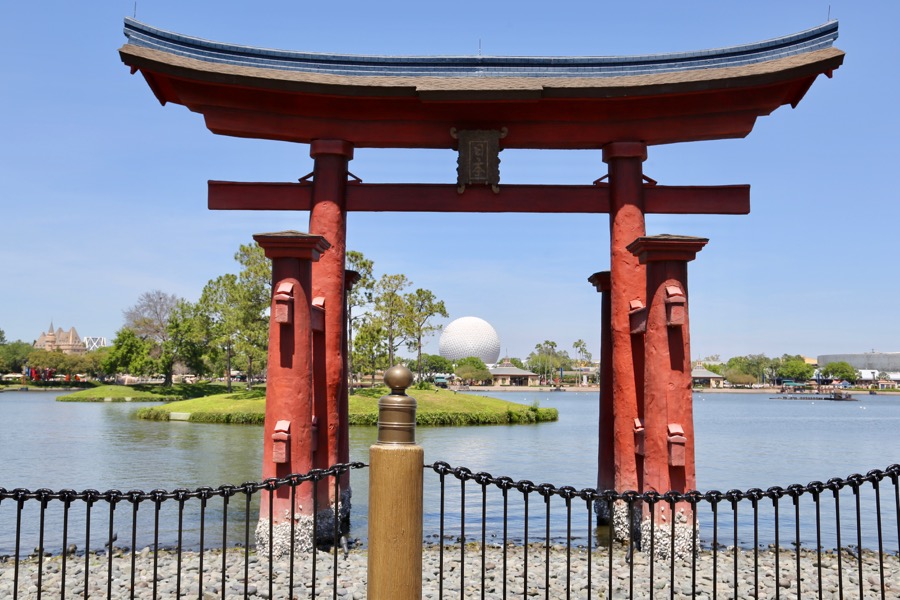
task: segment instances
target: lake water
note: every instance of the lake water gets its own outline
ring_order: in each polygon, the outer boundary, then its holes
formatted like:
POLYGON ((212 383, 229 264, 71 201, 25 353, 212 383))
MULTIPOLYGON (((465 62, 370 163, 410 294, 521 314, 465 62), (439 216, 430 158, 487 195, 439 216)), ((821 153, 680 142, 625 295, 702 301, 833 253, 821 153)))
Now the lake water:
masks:
MULTIPOLYGON (((236 484, 259 480, 262 456, 261 427, 139 421, 132 414, 141 405, 124 403, 55 403, 55 392, 0 392, 0 488, 16 488, 153 490, 236 484)), ((859 402, 773 400, 762 394, 694 394, 698 488, 702 490, 781 486, 861 473, 900 462, 900 397, 862 395, 859 402)), ((597 392, 555 393, 521 391, 490 394, 517 402, 557 408, 561 418, 556 422, 531 425, 417 429, 417 441, 425 450, 426 464, 438 460, 499 476, 584 488, 596 485, 597 392)), ((352 536, 365 538, 367 469, 352 471, 353 503, 352 536)), ((0 505, 0 554, 11 552, 15 519, 14 502, 6 501, 0 505)), ((367 462, 368 448, 375 440, 376 428, 351 428, 351 459, 367 462)), ((436 474, 426 472, 426 532, 435 530, 436 474)))

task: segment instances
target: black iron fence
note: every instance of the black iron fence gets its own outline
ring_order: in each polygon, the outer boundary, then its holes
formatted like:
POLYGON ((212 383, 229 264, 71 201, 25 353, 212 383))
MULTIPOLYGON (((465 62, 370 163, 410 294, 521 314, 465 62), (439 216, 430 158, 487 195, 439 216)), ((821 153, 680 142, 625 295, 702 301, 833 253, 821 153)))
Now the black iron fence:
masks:
MULTIPOLYGON (((302 486, 312 486, 312 531, 320 531, 317 520, 323 512, 317 501, 320 486, 335 486, 333 514, 340 514, 338 480, 348 471, 366 466, 362 463, 349 463, 280 479, 211 488, 141 491, 52 490, 0 489, 0 516, 14 514, 14 532, 0 531, 0 547, 14 546, 12 554, 0 556, 0 598, 179 598, 183 596, 202 598, 299 597, 338 597, 343 562, 339 560, 340 528, 333 526, 334 538, 302 553, 295 549, 294 525, 299 519, 291 513, 290 551, 284 557, 273 554, 271 525, 268 547, 255 547, 256 528, 261 492, 288 487, 293 501, 302 486)), ((266 494, 270 503, 275 494, 266 494)))
MULTIPOLYGON (((422 582, 426 598, 900 598, 900 466, 783 488, 656 494, 619 493, 512 480, 438 462, 427 467, 422 582)), ((365 598, 366 544, 344 550, 338 535, 305 553, 293 548, 284 556, 275 556, 272 545, 257 547, 254 534, 263 491, 287 487, 293 495, 303 486, 336 486, 339 476, 366 465, 353 463, 280 479, 213 488, 140 491, 0 490, 0 523, 15 523, 11 530, 0 530, 0 548, 14 549, 0 558, 0 598, 257 598, 365 598)))
POLYGON ((435 561, 424 568, 436 567, 438 597, 459 598, 860 598, 900 598, 900 465, 822 482, 763 489, 676 493, 647 493, 602 491, 513 480, 438 462, 431 466, 439 477, 441 514, 435 561), (655 509, 665 505, 669 517, 661 522, 655 509), (598 514, 605 516, 606 525, 598 525, 598 514))

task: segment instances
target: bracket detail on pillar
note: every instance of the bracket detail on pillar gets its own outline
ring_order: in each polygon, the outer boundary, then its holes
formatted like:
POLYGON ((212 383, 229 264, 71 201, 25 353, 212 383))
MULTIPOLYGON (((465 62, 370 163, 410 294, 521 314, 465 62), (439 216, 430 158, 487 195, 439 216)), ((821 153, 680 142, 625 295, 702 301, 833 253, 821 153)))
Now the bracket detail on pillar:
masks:
POLYGON ((274 318, 275 322, 284 325, 288 325, 293 323, 293 305, 294 295, 293 291, 294 285, 290 282, 283 281, 279 283, 273 295, 275 303, 275 309, 274 318))
POLYGON ((685 323, 685 313, 686 297, 683 290, 678 285, 668 285, 665 290, 666 294, 665 304, 666 308, 667 327, 682 327, 685 323))
POLYGON ((640 335, 646 333, 647 323, 647 311, 646 307, 641 300, 636 299, 629 302, 629 311, 630 333, 633 335, 640 335))

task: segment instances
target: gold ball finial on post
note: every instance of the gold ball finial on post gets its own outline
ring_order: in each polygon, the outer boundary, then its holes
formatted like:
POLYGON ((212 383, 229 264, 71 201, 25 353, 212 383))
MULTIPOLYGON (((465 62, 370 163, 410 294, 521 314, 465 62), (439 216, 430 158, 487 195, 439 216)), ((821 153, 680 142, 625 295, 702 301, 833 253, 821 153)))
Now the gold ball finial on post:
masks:
POLYGON ((384 382, 392 391, 379 400, 378 441, 370 449, 369 510, 369 542, 367 595, 370 600, 420 600, 422 596, 422 505, 424 452, 415 442, 416 401, 405 393, 413 381, 413 375, 405 366, 393 366, 384 373, 384 382))
POLYGON ((391 393, 382 397, 378 403, 378 444, 415 444, 416 400, 405 393, 407 388, 413 383, 413 375, 409 369, 400 365, 389 368, 384 375, 384 382, 391 389, 391 393))

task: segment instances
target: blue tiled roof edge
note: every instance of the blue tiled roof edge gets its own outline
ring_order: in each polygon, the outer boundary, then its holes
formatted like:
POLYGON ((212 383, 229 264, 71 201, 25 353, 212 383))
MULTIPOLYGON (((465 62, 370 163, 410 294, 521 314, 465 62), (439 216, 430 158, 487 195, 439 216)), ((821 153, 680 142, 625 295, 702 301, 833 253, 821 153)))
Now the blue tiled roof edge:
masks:
POLYGON ((124 32, 130 44, 211 63, 345 76, 440 77, 570 77, 575 78, 644 75, 713 68, 738 67, 806 53, 831 47, 838 36, 838 22, 834 21, 800 32, 759 42, 709 50, 648 55, 577 57, 453 56, 386 56, 319 53, 270 49, 221 43, 161 30, 127 17, 124 32))

